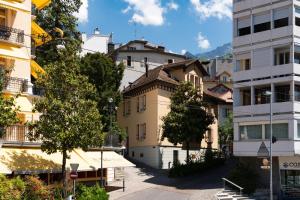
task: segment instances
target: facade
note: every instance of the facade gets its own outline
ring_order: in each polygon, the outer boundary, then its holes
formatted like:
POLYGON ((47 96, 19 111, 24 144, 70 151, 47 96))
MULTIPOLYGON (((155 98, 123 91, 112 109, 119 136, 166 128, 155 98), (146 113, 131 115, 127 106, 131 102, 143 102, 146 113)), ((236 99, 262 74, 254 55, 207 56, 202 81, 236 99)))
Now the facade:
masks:
POLYGON ((123 79, 121 83, 120 89, 122 90, 126 87, 131 83, 144 74, 146 70, 146 64, 148 64, 149 69, 153 69, 161 65, 165 64, 178 62, 186 60, 186 57, 182 55, 173 53, 166 51, 165 46, 154 45, 144 40, 133 40, 124 45, 123 45, 118 48, 111 54, 115 60, 116 64, 122 63, 125 65, 125 69, 123 79))
POLYGON ((108 34, 110 35, 105 35, 101 34, 99 28, 96 28, 93 33, 93 34, 89 36, 85 33, 83 33, 81 34, 82 42, 81 49, 82 47, 81 56, 83 56, 88 53, 101 52, 99 53, 107 54, 109 50, 108 51, 109 46, 112 42, 112 33, 108 34))
MULTIPOLYGON (((124 101, 120 105, 117 116, 119 125, 127 131, 128 137, 128 156, 132 159, 141 162, 158 169, 167 169, 172 167, 173 163, 177 161, 184 164, 186 157, 186 152, 180 144, 176 146, 170 143, 167 139, 161 141, 162 129, 162 117, 168 115, 170 103, 170 98, 177 85, 182 81, 190 81, 203 92, 203 77, 208 74, 199 60, 189 60, 176 63, 163 65, 146 72, 123 91, 123 97, 124 101)), ((213 149, 218 149, 218 121, 216 117, 215 123, 211 125, 210 129, 203 140, 197 144, 195 149, 189 152, 198 158, 204 150, 200 148, 207 148, 209 144, 213 149)), ((206 101, 211 102, 210 111, 216 115, 217 111, 217 105, 222 103, 224 106, 228 102, 212 91, 207 91, 204 96, 206 101)))
POLYGON ((300 151, 300 145, 299 141, 300 135, 299 96, 300 92, 299 82, 300 34, 300 1, 290 0, 273 1, 271 0, 235 0, 233 6, 233 19, 234 23, 233 34, 233 47, 235 70, 233 75, 234 107, 234 155, 240 157, 242 161, 246 162, 253 166, 262 176, 261 187, 268 188, 268 173, 261 169, 261 160, 257 157, 260 145, 264 142, 269 149, 270 133, 270 100, 273 105, 272 111, 273 115, 273 134, 278 140, 273 146, 273 169, 274 191, 278 194, 285 196, 295 195, 299 187, 300 170, 299 165, 300 159, 299 155, 300 151), (271 98, 266 94, 267 90, 272 92, 271 98))
MULTIPOLYGON (((34 83, 39 73, 45 73, 43 69, 34 60, 34 48, 50 41, 51 37, 36 23, 34 13, 42 9, 51 3, 51 0, 12 0, 8 1, 0 0, 0 68, 9 71, 4 80, 3 94, 6 96, 15 98, 16 106, 19 107, 18 115, 20 123, 5 128, 6 134, 1 138, 0 155, 0 173, 8 175, 15 175, 38 174, 40 178, 50 184, 60 180, 61 174, 60 175, 61 167, 62 155, 59 153, 48 155, 40 150, 41 141, 30 141, 27 136, 29 131, 25 123, 29 121, 34 121, 39 120, 40 114, 33 112, 34 101, 43 94, 42 90, 35 87, 34 83)), ((83 181, 87 182, 100 180, 101 156, 100 151, 95 150, 86 152, 78 149, 69 154, 71 158, 67 162, 67 168, 72 163, 79 163, 79 181, 83 181)), ((134 166, 120 155, 112 151, 103 151, 104 178, 107 182, 117 179, 123 167, 134 166)))

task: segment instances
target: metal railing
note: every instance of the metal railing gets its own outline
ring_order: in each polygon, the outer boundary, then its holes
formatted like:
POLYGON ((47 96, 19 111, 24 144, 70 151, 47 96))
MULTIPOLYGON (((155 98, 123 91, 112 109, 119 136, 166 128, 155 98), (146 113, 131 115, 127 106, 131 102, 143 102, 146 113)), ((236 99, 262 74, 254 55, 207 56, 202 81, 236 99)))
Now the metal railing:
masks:
POLYGON ((6 127, 4 136, 0 139, 4 142, 2 143, 38 143, 38 141, 30 141, 27 135, 29 132, 29 130, 27 126, 23 125, 12 125, 14 126, 10 126, 6 127))
POLYGON ((24 44, 24 30, 20 30, 15 28, 8 27, 6 26, 0 25, 0 40, 4 40, 9 41, 15 43, 24 44))
POLYGON ((226 189, 226 183, 228 183, 232 186, 238 189, 239 190, 239 194, 242 195, 243 191, 244 188, 243 188, 236 184, 225 178, 222 178, 223 182, 224 189, 226 189))
POLYGON ((6 91, 7 91, 19 93, 28 92, 28 81, 27 79, 23 79, 14 77, 7 77, 4 79, 3 90, 6 91))

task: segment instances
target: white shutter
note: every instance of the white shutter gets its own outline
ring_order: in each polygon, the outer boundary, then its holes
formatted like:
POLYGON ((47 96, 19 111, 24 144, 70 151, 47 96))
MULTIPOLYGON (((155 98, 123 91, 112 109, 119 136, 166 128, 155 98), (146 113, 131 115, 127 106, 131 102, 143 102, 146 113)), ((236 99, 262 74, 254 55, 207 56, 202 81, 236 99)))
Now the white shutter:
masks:
POLYGON ((263 23, 270 22, 270 14, 269 12, 267 13, 259 14, 254 16, 253 21, 254 19, 254 25, 263 23))
POLYGON ((252 68, 259 68, 269 66, 271 65, 271 49, 269 48, 264 48, 260 49, 257 49, 253 51, 253 58, 252 62, 253 64, 252 68))
POLYGON ((274 20, 276 20, 289 17, 289 10, 290 9, 286 8, 281 9, 283 8, 279 9, 275 9, 274 12, 274 20))
POLYGON ((249 17, 247 18, 242 18, 238 19, 238 29, 247 27, 251 26, 251 18, 249 17))

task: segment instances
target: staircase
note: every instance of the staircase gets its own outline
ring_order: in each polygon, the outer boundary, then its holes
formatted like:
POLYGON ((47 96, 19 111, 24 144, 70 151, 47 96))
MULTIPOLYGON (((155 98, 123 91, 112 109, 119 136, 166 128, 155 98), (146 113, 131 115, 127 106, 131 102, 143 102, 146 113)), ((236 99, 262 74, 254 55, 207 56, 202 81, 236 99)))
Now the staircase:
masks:
POLYGON ((225 189, 221 191, 215 195, 216 199, 217 200, 257 200, 252 198, 251 198, 247 196, 239 194, 235 191, 231 190, 227 190, 225 189))

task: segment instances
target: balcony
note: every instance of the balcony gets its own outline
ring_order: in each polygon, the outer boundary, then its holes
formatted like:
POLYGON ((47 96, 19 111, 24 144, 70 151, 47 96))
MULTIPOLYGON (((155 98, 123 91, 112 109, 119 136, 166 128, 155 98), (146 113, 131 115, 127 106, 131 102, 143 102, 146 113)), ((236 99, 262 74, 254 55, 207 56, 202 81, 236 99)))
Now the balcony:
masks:
POLYGON ((26 143, 37 144, 41 142, 35 141, 37 142, 30 141, 27 136, 27 135, 29 131, 28 127, 24 125, 14 125, 6 128, 5 134, 1 139, 4 145, 5 144, 18 144, 22 143, 22 144, 26 143))
POLYGON ((8 92, 17 93, 27 93, 28 91, 28 84, 29 86, 28 80, 14 77, 6 77, 4 83, 3 90, 8 92))
POLYGON ((20 46, 24 44, 24 31, 22 30, 17 29, 5 26, 0 25, 0 40, 6 42, 16 45, 18 45, 20 46))

